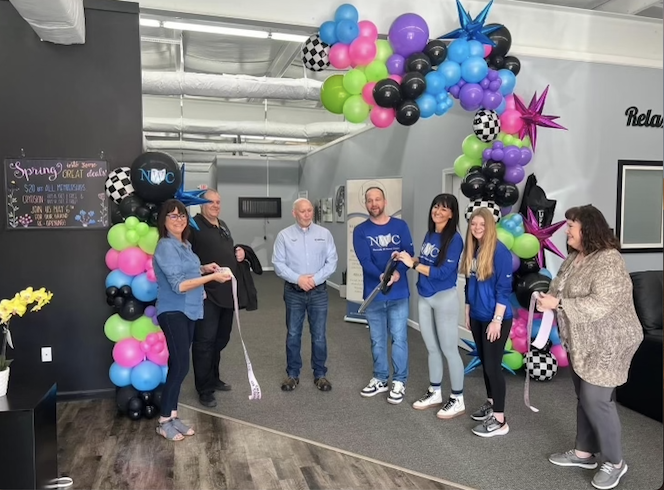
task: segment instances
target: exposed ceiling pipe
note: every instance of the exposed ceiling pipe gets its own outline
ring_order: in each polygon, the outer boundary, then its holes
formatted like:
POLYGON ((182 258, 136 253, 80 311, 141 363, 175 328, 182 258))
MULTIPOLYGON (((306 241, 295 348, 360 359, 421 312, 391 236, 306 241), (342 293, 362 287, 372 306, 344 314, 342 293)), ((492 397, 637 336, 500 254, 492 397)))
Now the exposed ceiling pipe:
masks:
POLYGON ((279 78, 263 78, 239 75, 218 75, 194 73, 175 73, 160 71, 143 71, 143 94, 150 95, 175 96, 182 95, 239 99, 249 98, 293 100, 319 100, 322 82, 306 78, 297 79, 279 78))
POLYGON ((225 134, 303 138, 311 139, 342 136, 357 132, 368 126, 364 124, 354 124, 346 122, 321 122, 305 124, 277 123, 279 122, 197 120, 192 119, 144 117, 143 131, 164 132, 176 132, 192 134, 225 134))
POLYGON ((13 6, 32 28, 42 41, 65 45, 78 44, 84 44, 86 35, 83 0, 9 0, 13 6))
POLYGON ((172 151, 195 151, 221 153, 238 152, 244 152, 262 154, 305 155, 319 148, 311 145, 283 145, 248 143, 242 143, 238 144, 230 143, 210 143, 204 142, 172 141, 148 140, 145 144, 145 150, 172 151))

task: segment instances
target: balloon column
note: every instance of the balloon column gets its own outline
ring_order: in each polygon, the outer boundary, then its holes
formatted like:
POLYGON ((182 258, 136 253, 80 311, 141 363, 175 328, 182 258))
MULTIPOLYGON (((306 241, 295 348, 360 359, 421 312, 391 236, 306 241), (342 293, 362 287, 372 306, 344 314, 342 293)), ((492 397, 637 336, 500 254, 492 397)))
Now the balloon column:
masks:
POLYGON ((168 352, 164 335, 159 327, 154 304, 157 296, 157 284, 152 260, 159 238, 156 226, 160 205, 169 198, 177 197, 187 205, 204 203, 199 191, 183 192, 183 172, 173 158, 163 153, 150 152, 139 155, 130 168, 122 167, 110 172, 105 184, 106 192, 113 202, 113 225, 106 236, 110 247, 104 260, 110 271, 105 281, 107 302, 114 310, 104 325, 104 333, 109 340, 115 343, 112 353, 113 362, 109 370, 110 381, 117 387, 116 400, 119 411, 136 420, 142 417, 151 418, 157 414, 161 393, 159 386, 166 381, 168 352))

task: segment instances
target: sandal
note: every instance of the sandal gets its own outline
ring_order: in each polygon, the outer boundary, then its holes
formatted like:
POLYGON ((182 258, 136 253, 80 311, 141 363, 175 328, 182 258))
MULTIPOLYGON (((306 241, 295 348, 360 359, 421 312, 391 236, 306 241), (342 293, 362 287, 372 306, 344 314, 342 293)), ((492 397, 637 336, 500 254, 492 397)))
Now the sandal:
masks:
POLYGON ((192 436, 195 434, 194 430, 190 427, 186 425, 177 417, 176 417, 171 420, 171 421, 175 429, 181 434, 185 436, 192 436))
POLYGON ((168 440, 173 441, 180 441, 184 439, 183 435, 176 429, 175 425, 173 420, 168 420, 156 426, 156 432, 163 437, 168 440))

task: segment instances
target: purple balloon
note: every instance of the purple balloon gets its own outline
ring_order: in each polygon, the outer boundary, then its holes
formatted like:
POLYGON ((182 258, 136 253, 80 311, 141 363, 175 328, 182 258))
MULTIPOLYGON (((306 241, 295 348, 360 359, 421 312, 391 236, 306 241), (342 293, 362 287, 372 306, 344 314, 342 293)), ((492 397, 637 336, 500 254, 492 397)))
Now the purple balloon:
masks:
POLYGON ((151 317, 155 316, 156 312, 156 308, 154 306, 150 305, 151 306, 147 306, 144 311, 145 316, 150 317, 151 317))
POLYGON ((491 91, 484 91, 482 102, 483 108, 490 110, 494 110, 498 108, 502 102, 503 98, 501 94, 497 92, 491 91))
POLYGON ((459 100, 462 108, 468 111, 477 111, 482 105, 484 92, 480 85, 472 83, 467 83, 462 86, 459 95, 459 100))
POLYGON ((492 149, 502 149, 504 148, 504 144, 502 141, 498 140, 495 140, 492 145, 492 149))
POLYGON ((392 54, 388 59, 386 63, 387 69, 390 74, 402 76, 405 72, 405 58, 398 54, 392 54))
POLYGON ((486 78, 485 78, 479 82, 480 86, 484 89, 488 89, 490 85, 490 81, 486 78))
POLYGON ((388 39, 393 49, 394 53, 407 57, 414 53, 423 51, 429 40, 429 29, 425 20, 419 15, 412 13, 406 13, 396 18, 389 29, 388 39))
POLYGON ((524 168, 518 165, 514 166, 506 166, 505 174, 503 180, 508 183, 517 184, 523 180, 525 176, 524 168))
POLYGON ((498 71, 490 69, 489 70, 487 77, 490 81, 499 80, 500 80, 500 77, 498 71))
POLYGON ((459 98, 460 88, 458 85, 454 85, 449 88, 449 93, 455 98, 459 98))
POLYGON ((495 81, 491 81, 488 85, 488 89, 493 92, 497 92, 500 88, 501 85, 499 80, 493 80, 495 81))
POLYGON ((158 326, 159 324, 158 320, 156 316, 154 316, 153 318, 152 316, 152 321, 155 326, 158 326))
POLYGON ((512 259, 512 271, 515 272, 518 270, 521 264, 521 260, 517 255, 512 252, 511 251, 512 259))
POLYGON ((462 79, 461 78, 457 84, 460 88, 464 86, 467 82, 464 80, 462 79))
POLYGON ((492 149, 491 152, 491 159, 494 161, 499 162, 503 160, 504 155, 504 151, 501 149, 492 149))
POLYGON ((502 162, 507 166, 516 166, 520 164, 521 158, 521 153, 519 148, 515 146, 509 146, 504 149, 504 156, 502 162))
POLYGON ((491 159, 492 151, 492 150, 488 148, 483 151, 482 158, 483 160, 487 160, 491 159))
POLYGON ((532 151, 528 148, 523 146, 520 150, 521 156, 521 160, 519 161, 519 165, 524 166, 528 164, 531 161, 532 157, 532 151))

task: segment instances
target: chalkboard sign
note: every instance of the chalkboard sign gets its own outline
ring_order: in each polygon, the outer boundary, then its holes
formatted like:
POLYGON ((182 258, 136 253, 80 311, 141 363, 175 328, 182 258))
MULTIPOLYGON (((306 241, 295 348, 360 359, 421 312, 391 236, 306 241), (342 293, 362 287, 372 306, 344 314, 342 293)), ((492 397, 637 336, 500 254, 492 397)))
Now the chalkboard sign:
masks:
POLYGON ((65 159, 5 158, 4 162, 6 194, 7 229, 12 230, 24 229, 73 228, 80 229, 108 227, 108 202, 104 186, 108 171, 107 161, 65 159))

